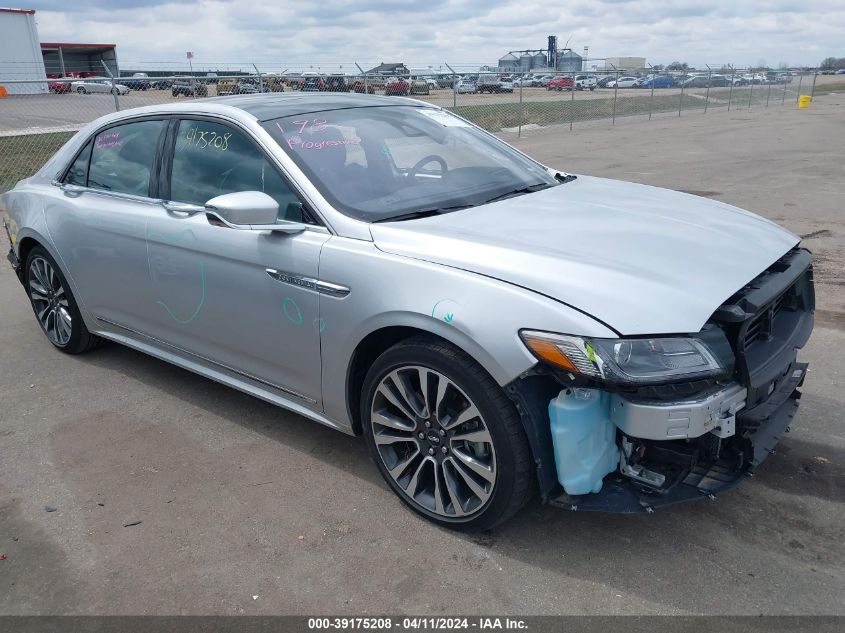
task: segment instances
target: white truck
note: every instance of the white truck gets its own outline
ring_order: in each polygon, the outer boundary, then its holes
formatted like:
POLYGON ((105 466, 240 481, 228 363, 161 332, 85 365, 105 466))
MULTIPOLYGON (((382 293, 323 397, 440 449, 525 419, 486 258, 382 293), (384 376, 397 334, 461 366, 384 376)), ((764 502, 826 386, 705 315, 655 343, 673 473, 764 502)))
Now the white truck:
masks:
POLYGON ((598 79, 595 75, 580 74, 582 75, 575 75, 574 86, 576 90, 588 90, 593 91, 597 86, 598 79))

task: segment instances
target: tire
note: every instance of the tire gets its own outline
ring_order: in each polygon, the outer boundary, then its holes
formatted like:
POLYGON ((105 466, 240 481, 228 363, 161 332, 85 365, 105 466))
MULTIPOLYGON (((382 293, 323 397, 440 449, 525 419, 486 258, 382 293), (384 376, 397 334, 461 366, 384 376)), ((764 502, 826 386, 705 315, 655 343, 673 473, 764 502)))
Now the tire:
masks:
POLYGON ((110 91, 112 95, 116 95, 115 96, 120 94, 120 91, 116 88, 112 88, 110 91))
POLYGON ((25 282, 35 316, 43 332, 53 346, 63 352, 70 354, 79 354, 90 350, 102 344, 104 340, 90 333, 85 326, 81 314, 64 275, 50 254, 42 246, 36 246, 28 254, 25 267, 25 282))
POLYGON ((79 86, 77 89, 77 93, 80 94, 86 94, 86 90, 83 86, 79 86))
POLYGON ((468 531, 487 530, 508 519, 524 506, 533 491, 534 479, 529 447, 518 413, 504 392, 485 370, 465 353, 448 343, 426 336, 419 336, 401 342, 388 349, 371 366, 364 379, 360 411, 364 434, 372 457, 384 479, 405 504, 418 514, 444 527, 468 531), (426 385, 426 397, 422 396, 423 380, 426 385))

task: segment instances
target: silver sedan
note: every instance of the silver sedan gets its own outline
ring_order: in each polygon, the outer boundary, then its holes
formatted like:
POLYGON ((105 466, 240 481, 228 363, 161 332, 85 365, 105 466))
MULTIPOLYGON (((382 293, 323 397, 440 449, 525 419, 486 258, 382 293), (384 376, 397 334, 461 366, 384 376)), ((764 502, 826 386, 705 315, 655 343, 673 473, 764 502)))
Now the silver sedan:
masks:
POLYGON ((131 90, 126 86, 119 83, 112 84, 111 79, 107 78, 100 78, 94 77, 71 82, 71 91, 81 94, 96 93, 109 93, 123 95, 127 94, 131 90))
POLYGON ((634 512, 720 493, 766 457, 793 416, 806 367, 796 356, 813 329, 812 259, 795 235, 755 215, 715 201, 661 189, 559 172, 533 160, 458 116, 419 101, 370 95, 288 93, 225 97, 127 110, 98 119, 78 132, 43 168, 0 197, 0 206, 12 246, 8 255, 47 340, 60 351, 77 355, 109 341, 135 348, 349 434, 363 435, 386 483, 416 512, 447 527, 487 529, 517 512, 535 491, 543 501, 568 509, 634 512))

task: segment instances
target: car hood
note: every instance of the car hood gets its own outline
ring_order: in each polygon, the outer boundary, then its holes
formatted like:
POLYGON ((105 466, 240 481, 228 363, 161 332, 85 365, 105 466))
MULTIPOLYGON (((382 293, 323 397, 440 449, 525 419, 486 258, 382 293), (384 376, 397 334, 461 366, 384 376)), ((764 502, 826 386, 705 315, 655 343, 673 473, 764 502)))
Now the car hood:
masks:
MULTIPOLYGON (((720 202, 666 189, 580 175, 576 180, 546 190, 435 217, 370 225, 375 245, 383 251, 470 271, 530 289, 583 311, 625 335, 698 332, 719 305, 798 243, 798 237, 764 218, 720 202)), ((530 315, 526 315, 526 327, 531 327, 530 315)))

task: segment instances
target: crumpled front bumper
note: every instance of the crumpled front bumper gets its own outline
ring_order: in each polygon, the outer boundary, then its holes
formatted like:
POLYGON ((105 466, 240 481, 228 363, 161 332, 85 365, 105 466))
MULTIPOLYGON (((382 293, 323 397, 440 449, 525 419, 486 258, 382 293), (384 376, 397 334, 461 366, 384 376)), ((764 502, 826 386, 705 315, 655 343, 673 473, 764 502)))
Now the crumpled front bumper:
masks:
MULTIPOLYGON (((767 400, 750 409, 742 409, 736 413, 737 434, 729 436, 730 447, 718 460, 698 462, 687 470, 671 485, 660 491, 625 477, 618 470, 604 478, 604 484, 600 492, 583 495, 569 495, 565 493, 549 499, 549 504, 571 510, 623 513, 651 512, 661 507, 704 498, 711 498, 736 486, 744 477, 753 475, 754 468, 774 452, 778 442, 788 430, 797 412, 801 394, 798 390, 806 375, 807 363, 792 362, 775 383, 767 400)), ((689 420, 704 420, 705 413, 709 412, 716 416, 722 415, 737 403, 737 390, 729 388, 719 392, 727 397, 720 401, 704 397, 697 402, 698 406, 689 407, 685 402, 689 420)), ((677 414, 680 408, 679 403, 666 403, 662 412, 656 405, 650 405, 656 424, 649 433, 660 435, 661 431, 677 432, 677 414)), ((645 410, 639 410, 634 416, 620 419, 638 421, 645 410)), ((716 423, 702 423, 712 428, 707 433, 713 434, 716 423)))

